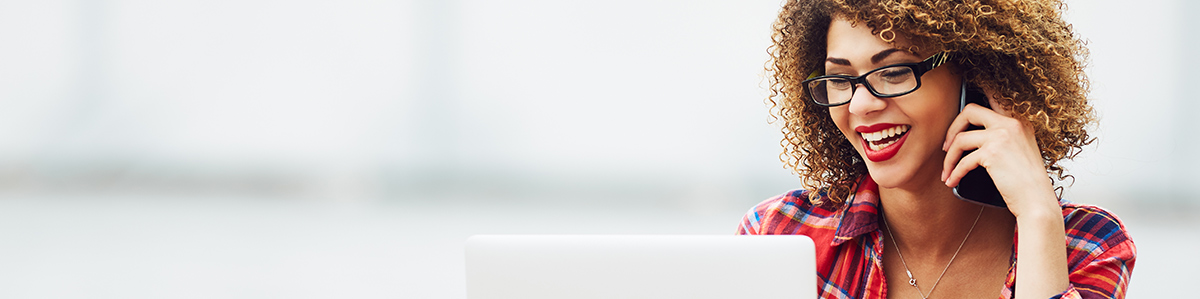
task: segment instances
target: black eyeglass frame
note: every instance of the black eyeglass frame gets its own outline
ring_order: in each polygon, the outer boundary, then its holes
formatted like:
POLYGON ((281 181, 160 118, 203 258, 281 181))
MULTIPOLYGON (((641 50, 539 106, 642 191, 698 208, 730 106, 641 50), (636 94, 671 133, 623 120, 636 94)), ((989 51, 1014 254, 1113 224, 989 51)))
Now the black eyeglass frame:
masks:
POLYGON ((840 78, 845 79, 851 82, 851 95, 855 92, 859 83, 865 86, 870 93, 877 97, 886 98, 902 96, 913 92, 921 87, 921 76, 925 73, 934 69, 943 64, 948 60, 949 56, 948 52, 939 52, 918 63, 905 63, 889 65, 877 68, 867 72, 859 76, 837 75, 827 75, 812 77, 801 82, 811 101, 819 106, 832 107, 843 105, 849 103, 852 98, 839 103, 832 103, 828 104, 822 103, 816 100, 813 95, 814 93, 808 83, 817 80, 832 78, 840 78), (912 89, 905 92, 892 94, 883 94, 876 91, 866 79, 866 77, 878 71, 889 68, 897 67, 902 66, 908 67, 913 70, 917 84, 912 89))

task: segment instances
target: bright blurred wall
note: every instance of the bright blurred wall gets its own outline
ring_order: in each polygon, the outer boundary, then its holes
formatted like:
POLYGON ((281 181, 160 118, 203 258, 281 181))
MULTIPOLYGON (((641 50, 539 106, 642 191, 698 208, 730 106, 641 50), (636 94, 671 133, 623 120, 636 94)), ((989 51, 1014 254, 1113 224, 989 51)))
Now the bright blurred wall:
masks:
MULTIPOLYGON (((762 71, 778 1, 472 1, 268 1, 0 1, 0 111, 0 191, 8 193, 52 193, 249 194, 321 200, 382 200, 423 201, 478 196, 516 201, 617 201, 741 207, 798 185, 778 161, 778 130, 767 123, 762 71)), ((1182 14, 1198 7, 1187 1, 1151 0, 1130 8, 1107 1, 1072 1, 1068 16, 1093 51, 1090 71, 1096 104, 1102 117, 1097 141, 1071 168, 1078 180, 1069 193, 1085 200, 1119 203, 1126 199, 1200 205, 1192 186, 1200 183, 1189 127, 1196 98, 1185 80, 1197 66, 1195 24, 1182 14)))

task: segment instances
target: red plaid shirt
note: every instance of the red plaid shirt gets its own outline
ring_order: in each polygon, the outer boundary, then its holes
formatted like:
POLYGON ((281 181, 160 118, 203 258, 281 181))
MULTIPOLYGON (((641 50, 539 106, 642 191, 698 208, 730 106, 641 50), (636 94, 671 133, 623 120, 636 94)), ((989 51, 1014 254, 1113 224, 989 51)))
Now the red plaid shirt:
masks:
MULTIPOLYGON (((738 230, 739 234, 797 234, 809 236, 816 243, 817 285, 819 298, 886 298, 886 281, 882 267, 883 237, 878 222, 879 197, 876 184, 869 177, 847 204, 833 208, 812 205, 807 199, 808 191, 796 190, 767 200, 757 205, 748 212, 738 230)), ((1136 255, 1136 249, 1124 226, 1116 216, 1098 207, 1060 201, 1065 224, 1070 286, 1062 293, 1051 298, 1124 298, 1136 255)), ((1012 298, 1015 282, 1015 267, 1009 268, 1001 298, 1012 298)))

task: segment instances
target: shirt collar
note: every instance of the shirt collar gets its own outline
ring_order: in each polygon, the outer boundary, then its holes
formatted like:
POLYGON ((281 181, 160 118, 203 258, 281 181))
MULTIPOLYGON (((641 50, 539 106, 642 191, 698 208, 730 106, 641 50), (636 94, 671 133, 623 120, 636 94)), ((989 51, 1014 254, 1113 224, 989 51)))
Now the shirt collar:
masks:
POLYGON ((842 216, 831 245, 836 246, 867 233, 873 232, 879 230, 878 213, 879 203, 878 186, 869 175, 865 175, 861 181, 855 188, 855 192, 842 210, 842 216))

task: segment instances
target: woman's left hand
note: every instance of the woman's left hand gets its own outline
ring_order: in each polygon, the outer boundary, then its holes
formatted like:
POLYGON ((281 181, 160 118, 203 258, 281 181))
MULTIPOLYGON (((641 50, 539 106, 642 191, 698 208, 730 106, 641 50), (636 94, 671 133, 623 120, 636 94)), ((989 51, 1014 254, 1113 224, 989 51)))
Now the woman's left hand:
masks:
POLYGON ((957 186, 962 178, 971 170, 979 166, 986 168, 1012 213, 1019 218, 1023 214, 1032 213, 1043 216, 1047 213, 1059 214, 1060 210, 1052 184, 1048 177, 1034 133, 1034 127, 1026 121, 1011 117, 1006 111, 996 111, 974 104, 968 104, 954 120, 948 130, 943 150, 947 152, 942 173, 942 180, 950 187, 957 186), (982 126, 983 130, 965 131, 970 124, 982 126), (970 150, 976 150, 964 157, 963 153, 970 150))
POLYGON ((1002 108, 994 111, 972 103, 964 108, 951 124, 943 148, 947 152, 942 177, 947 186, 956 186, 966 173, 979 166, 986 168, 1016 220, 1019 231, 1016 252, 1021 257, 1016 264, 1016 284, 1024 287, 1016 289, 1015 298, 1047 298, 1068 289, 1070 284, 1067 271, 1066 238, 1062 212, 1045 168, 1035 136, 1035 130, 1031 124, 1023 120, 1014 118, 1002 108), (984 126, 983 130, 965 131, 969 124, 984 126), (958 160, 966 150, 975 151, 958 160))

